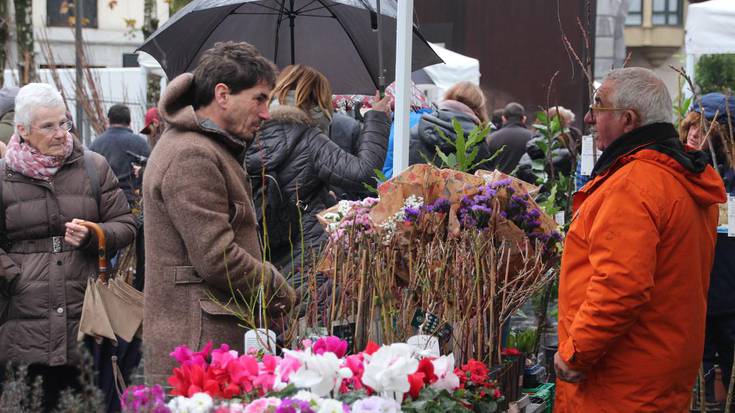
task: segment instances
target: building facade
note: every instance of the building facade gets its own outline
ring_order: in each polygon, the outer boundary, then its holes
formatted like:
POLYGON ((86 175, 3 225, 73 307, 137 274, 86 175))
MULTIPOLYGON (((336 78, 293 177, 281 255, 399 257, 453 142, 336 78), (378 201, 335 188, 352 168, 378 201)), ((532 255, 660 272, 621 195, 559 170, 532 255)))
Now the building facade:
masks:
POLYGON ((629 4, 627 16, 625 20, 625 42, 628 52, 631 56, 629 65, 650 68, 664 80, 674 100, 679 94, 682 86, 680 76, 669 66, 680 67, 685 66, 684 32, 687 4, 687 0, 626 0, 629 4))
MULTIPOLYGON (((143 34, 141 28, 144 18, 144 0, 82 0, 83 4, 82 21, 84 25, 83 33, 85 50, 90 66, 111 68, 123 66, 123 54, 132 52, 143 43, 143 34)), ((28 0, 33 2, 33 22, 35 41, 35 56, 37 64, 42 68, 48 66, 48 49, 44 46, 44 42, 50 46, 55 64, 60 67, 73 67, 75 63, 74 33, 73 0, 28 0)), ((8 66, 13 68, 17 60, 17 53, 12 0, 0 0, 9 2, 8 9, 11 13, 11 24, 9 40, 5 46, 8 53, 8 66)), ((152 15, 163 23, 169 16, 169 7, 167 0, 156 0, 152 15)))

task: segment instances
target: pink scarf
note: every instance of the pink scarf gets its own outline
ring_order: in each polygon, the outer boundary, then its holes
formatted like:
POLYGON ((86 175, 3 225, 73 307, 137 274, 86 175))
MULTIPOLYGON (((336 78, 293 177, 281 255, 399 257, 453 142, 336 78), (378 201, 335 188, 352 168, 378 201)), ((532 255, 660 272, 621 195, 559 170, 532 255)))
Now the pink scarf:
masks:
POLYGON ((20 138, 15 133, 11 138, 7 146, 7 151, 4 157, 6 163, 10 169, 28 177, 45 181, 50 181, 58 171, 71 153, 73 148, 73 141, 71 134, 67 133, 67 139, 65 145, 65 152, 63 156, 59 157, 44 155, 26 141, 21 142, 20 138))

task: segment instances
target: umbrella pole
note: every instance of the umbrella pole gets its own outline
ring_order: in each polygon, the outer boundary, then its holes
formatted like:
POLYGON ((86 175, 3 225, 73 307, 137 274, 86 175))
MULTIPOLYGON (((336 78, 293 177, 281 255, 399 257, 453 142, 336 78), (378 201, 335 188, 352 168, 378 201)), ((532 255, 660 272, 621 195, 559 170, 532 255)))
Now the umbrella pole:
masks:
POLYGON ((378 76, 378 85, 381 97, 384 97, 385 83, 386 81, 384 71, 385 73, 383 53, 382 30, 381 0, 376 0, 377 16, 377 26, 378 48, 378 63, 379 67, 378 76))
POLYGON ((290 0, 290 6, 289 19, 290 23, 291 57, 291 65, 295 64, 295 25, 295 19, 296 15, 294 9, 294 0, 290 0))

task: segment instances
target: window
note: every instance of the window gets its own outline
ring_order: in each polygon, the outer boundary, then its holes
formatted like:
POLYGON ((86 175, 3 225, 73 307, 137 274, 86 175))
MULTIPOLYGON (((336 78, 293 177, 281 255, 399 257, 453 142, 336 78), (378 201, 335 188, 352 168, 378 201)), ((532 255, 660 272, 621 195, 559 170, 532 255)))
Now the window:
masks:
POLYGON ((678 26, 682 24, 682 12, 682 0, 653 0, 652 11, 652 25, 661 25, 678 26))
MULTIPOLYGON (((64 27, 73 26, 75 13, 74 6, 74 0, 46 0, 47 26, 60 26, 64 27)), ((97 20, 97 0, 80 0, 83 4, 83 16, 82 23, 84 27, 91 27, 96 28, 98 23, 97 20)))
POLYGON ((629 7, 628 13, 625 22, 625 26, 638 26, 642 25, 643 17, 642 12, 643 0, 631 0, 629 7))

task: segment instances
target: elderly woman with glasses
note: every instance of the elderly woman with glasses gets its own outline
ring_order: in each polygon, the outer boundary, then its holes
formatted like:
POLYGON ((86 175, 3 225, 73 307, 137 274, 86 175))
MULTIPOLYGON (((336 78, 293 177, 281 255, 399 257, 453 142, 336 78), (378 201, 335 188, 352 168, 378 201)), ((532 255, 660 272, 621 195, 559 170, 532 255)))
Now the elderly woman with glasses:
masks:
POLYGON ((15 133, 10 139, 5 157, 0 163, 0 364, 28 364, 30 378, 43 377, 44 405, 48 411, 56 406, 60 391, 65 387, 78 386, 78 359, 77 334, 87 279, 95 275, 97 264, 97 237, 81 224, 81 220, 99 223, 105 234, 108 248, 119 249, 130 243, 135 235, 135 222, 113 172, 103 157, 88 151, 69 132, 72 126, 66 115, 65 105, 59 92, 48 84, 32 83, 20 89, 15 101, 15 133))

